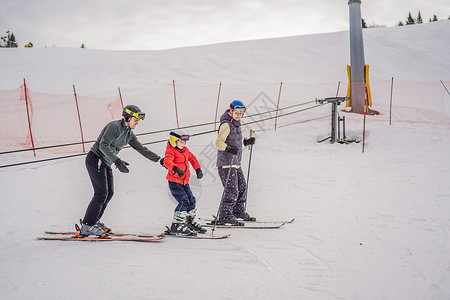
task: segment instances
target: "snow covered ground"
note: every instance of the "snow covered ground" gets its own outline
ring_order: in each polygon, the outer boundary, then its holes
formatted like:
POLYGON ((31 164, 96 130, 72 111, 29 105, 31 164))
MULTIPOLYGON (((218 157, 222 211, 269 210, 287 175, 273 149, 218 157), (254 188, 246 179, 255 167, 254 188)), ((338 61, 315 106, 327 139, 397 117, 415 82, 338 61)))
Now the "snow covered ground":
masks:
MULTIPOLYGON (((0 298, 8 299, 173 299, 450 299, 450 157, 450 98, 440 91, 427 97, 417 92, 405 98, 394 97, 393 124, 389 125, 389 97, 377 94, 374 89, 374 108, 382 114, 367 118, 365 153, 361 152, 363 143, 345 145, 316 142, 329 134, 329 105, 280 119, 277 131, 273 131, 273 120, 244 127, 244 134, 255 128, 257 141, 253 151, 247 211, 259 218, 273 220, 296 218, 295 222, 276 230, 217 229, 218 233, 231 233, 232 237, 222 240, 194 240, 167 238, 158 244, 51 242, 35 240, 46 230, 70 230, 83 214, 92 195, 92 190, 82 157, 0 169, 1 198, 0 237, 0 298)), ((199 92, 221 81, 233 86, 237 95, 255 96, 247 90, 264 91, 280 82, 345 83, 348 58, 348 32, 333 33, 155 51, 106 51, 83 49, 1 49, 2 66, 9 71, 1 75, 0 90, 17 88, 24 76, 32 89, 45 93, 70 94, 73 82, 78 86, 78 93, 93 96, 111 96, 119 84, 127 102, 139 104, 151 117, 139 123, 136 133, 175 126, 173 116, 165 120, 165 103, 145 98, 175 81, 182 83, 191 102, 181 104, 181 120, 184 125, 207 121, 199 92)), ((410 86, 441 80, 448 85, 450 45, 448 39, 450 20, 420 25, 365 30, 366 63, 371 65, 371 80, 414 80, 410 86)), ((160 233, 170 222, 175 203, 169 196, 164 169, 126 148, 119 155, 130 164, 131 173, 125 175, 115 171, 115 195, 102 220, 119 232, 160 233)), ((205 168, 204 180, 191 179, 200 216, 216 214, 222 190, 208 153, 215 134, 193 137, 187 144, 205 168)), ((362 116, 339 112, 346 117, 347 137, 362 139, 362 116)), ((148 147, 163 155, 164 143, 148 147)), ((246 175, 249 151, 243 157, 246 175)), ((22 160, 30 160, 30 153, 25 153, 22 160)), ((226 109, 225 95, 220 112, 226 109)), ((296 103, 293 97, 284 105, 296 103)), ((241 98, 248 103, 254 98, 241 98)), ((1 157, 2 164, 10 159, 1 157)))

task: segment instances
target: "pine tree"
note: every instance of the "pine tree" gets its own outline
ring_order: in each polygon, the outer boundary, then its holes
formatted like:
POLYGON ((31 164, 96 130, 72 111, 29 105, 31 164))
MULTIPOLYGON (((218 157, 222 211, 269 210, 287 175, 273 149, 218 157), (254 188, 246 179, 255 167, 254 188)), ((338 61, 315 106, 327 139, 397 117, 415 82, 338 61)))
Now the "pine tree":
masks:
POLYGON ((399 21, 398 26, 404 26, 403 22, 401 21, 399 21))
POLYGON ((433 21, 438 21, 438 19, 436 15, 434 15, 433 18, 434 19, 431 21, 435 22, 433 21))
POLYGON ((15 35, 13 34, 8 31, 6 32, 7 36, 1 37, 1 39, 4 43, 4 45, 2 47, 0 44, 0 47, 12 48, 16 48, 18 47, 18 43, 16 41, 15 35))
POLYGON ((85 46, 84 43, 82 43, 81 48, 83 48, 84 50, 85 46))
POLYGON ((408 17, 406 21, 406 25, 411 25, 415 24, 415 21, 412 17, 411 13, 409 11, 409 13, 408 17))
POLYGON ((420 10, 418 11, 417 24, 422 24, 423 22, 421 15, 420 10))
POLYGON ((362 17, 361 21, 362 19, 362 28, 367 28, 367 25, 364 19, 362 17))

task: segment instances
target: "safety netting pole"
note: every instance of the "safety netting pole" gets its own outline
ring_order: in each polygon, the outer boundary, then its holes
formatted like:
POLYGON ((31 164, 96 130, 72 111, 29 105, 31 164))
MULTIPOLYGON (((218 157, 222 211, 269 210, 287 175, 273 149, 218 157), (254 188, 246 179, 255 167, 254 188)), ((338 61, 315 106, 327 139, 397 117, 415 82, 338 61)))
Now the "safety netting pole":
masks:
POLYGON ((119 95, 121 103, 122 109, 123 111, 124 107, 122 97, 120 87, 118 87, 119 95))
POLYGON ((214 130, 216 130, 217 120, 218 108, 220 96, 222 83, 220 81, 218 95, 217 99, 216 108, 215 116, 214 125, 214 130))
POLYGON ((25 101, 26 105, 28 122, 29 128, 30 137, 34 156, 36 156, 36 154, 34 142, 31 125, 30 115, 29 111, 28 98, 28 92, 26 84, 25 78, 23 79, 24 83, 24 89, 25 101))
POLYGON ((84 138, 82 126, 80 114, 78 103, 77 96, 75 88, 75 86, 73 83, 73 88, 74 94, 76 105, 78 116, 79 123, 81 136, 83 152, 83 153, 87 152, 85 151, 84 138))
POLYGON ((367 87, 365 88, 365 92, 364 109, 364 113, 363 130, 363 138, 362 151, 364 154, 365 146, 365 128, 366 120, 367 104, 367 87))
POLYGON ((390 112, 389 121, 389 125, 391 125, 392 111, 392 104, 393 88, 393 78, 392 76, 391 83, 391 87, 390 102, 390 112))
POLYGON ((280 97, 281 97, 282 85, 284 83, 280 82, 280 87, 278 96, 277 105, 276 114, 274 128, 276 132, 277 125, 278 113, 279 109, 280 97))
POLYGON ((177 128, 180 128, 179 124, 178 115, 177 106, 176 95, 175 84, 175 80, 173 80, 173 86, 174 96, 175 110, 176 114, 177 128))

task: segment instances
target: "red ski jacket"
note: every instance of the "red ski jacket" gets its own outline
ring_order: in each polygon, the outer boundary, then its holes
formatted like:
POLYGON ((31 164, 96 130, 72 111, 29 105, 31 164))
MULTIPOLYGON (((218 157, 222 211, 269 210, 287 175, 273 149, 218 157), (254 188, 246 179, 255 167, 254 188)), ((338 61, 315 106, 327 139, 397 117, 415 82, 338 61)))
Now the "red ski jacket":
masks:
POLYGON ((164 158, 164 165, 169 169, 168 174, 165 178, 169 181, 185 185, 189 183, 190 173, 189 166, 189 162, 190 162, 195 171, 201 167, 196 158, 189 150, 186 146, 181 150, 178 148, 172 147, 168 141, 164 158), (179 177, 177 173, 171 170, 176 166, 185 172, 183 177, 179 177))

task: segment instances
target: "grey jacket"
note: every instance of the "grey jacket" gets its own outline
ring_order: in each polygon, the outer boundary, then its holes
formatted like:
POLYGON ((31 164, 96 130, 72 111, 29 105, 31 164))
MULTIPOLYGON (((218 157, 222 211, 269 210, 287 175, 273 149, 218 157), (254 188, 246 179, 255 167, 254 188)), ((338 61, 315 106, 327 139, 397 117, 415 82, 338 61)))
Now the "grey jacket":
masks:
POLYGON ((91 149, 106 165, 110 166, 117 160, 119 151, 126 145, 129 144, 132 148, 136 150, 145 157, 155 162, 156 162, 161 158, 159 156, 140 143, 131 129, 127 127, 123 119, 110 122, 104 127, 92 148, 91 149))

